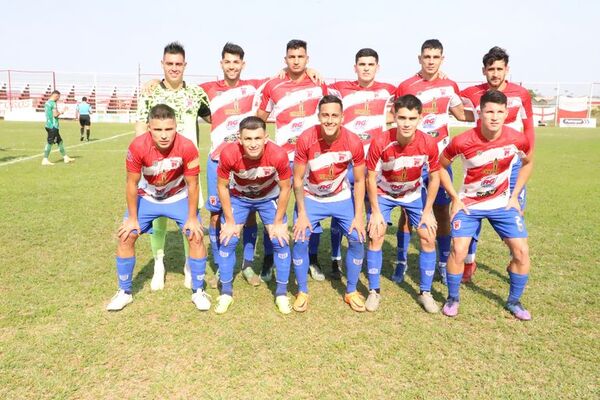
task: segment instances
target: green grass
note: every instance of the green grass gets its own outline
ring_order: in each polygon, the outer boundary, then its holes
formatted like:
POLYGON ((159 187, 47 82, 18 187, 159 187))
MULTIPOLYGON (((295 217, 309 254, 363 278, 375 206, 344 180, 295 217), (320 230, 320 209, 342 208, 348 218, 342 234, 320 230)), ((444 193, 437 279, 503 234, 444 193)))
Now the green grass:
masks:
MULTIPOLYGON (((273 305, 273 285, 251 288, 238 276, 234 284, 236 302, 225 316, 197 312, 190 300, 190 292, 183 287, 181 238, 170 221, 166 261, 168 273, 165 291, 150 293, 152 261, 148 238, 139 239, 134 283, 135 301, 122 312, 111 314, 103 309, 117 287, 114 270, 115 232, 124 211, 124 157, 132 133, 100 141, 133 130, 129 125, 95 124, 91 133, 95 141, 67 150, 77 163, 41 168, 41 157, 6 165, 1 163, 41 153, 46 135, 40 123, 12 123, 0 121, 1 246, 0 291, 0 399, 99 398, 411 398, 427 399, 498 398, 600 398, 598 367, 600 363, 599 270, 600 130, 538 129, 536 167, 529 188, 526 218, 530 239, 533 272, 523 299, 535 318, 527 324, 515 320, 502 308, 508 289, 505 268, 509 254, 487 225, 478 252, 479 269, 473 283, 462 287, 461 315, 454 319, 424 313, 416 303, 418 255, 412 246, 407 282, 398 286, 389 280, 395 249, 395 230, 389 230, 385 247, 381 310, 375 313, 354 314, 342 301, 343 287, 334 282, 310 282, 312 301, 308 313, 281 316, 273 305)), ((66 121, 61 131, 67 147, 79 145, 78 125, 66 121)), ((328 267, 328 234, 323 236, 320 261, 328 267)), ((434 298, 441 303, 447 292, 438 281, 434 284, 434 298)), ((207 132, 204 126, 201 156, 205 159, 208 148, 207 132)), ((366 291, 366 279, 361 277, 360 291, 366 291)), ((256 264, 263 258, 259 250, 256 264)))

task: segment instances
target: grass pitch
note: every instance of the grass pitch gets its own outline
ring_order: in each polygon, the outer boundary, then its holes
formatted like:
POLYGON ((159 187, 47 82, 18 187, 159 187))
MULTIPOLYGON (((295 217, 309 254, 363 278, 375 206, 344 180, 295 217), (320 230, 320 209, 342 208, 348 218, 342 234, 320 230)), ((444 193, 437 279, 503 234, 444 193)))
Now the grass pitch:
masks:
MULTIPOLYGON (((46 134, 41 123, 0 122, 1 245, 0 292, 0 399, 192 398, 224 399, 301 398, 418 398, 426 399, 499 398, 599 398, 600 351, 598 281, 600 253, 598 199, 600 195, 600 130, 538 128, 535 172, 529 186, 526 221, 530 236, 532 273, 523 301, 534 316, 530 323, 519 322, 502 309, 508 290, 508 252, 489 226, 485 226, 478 253, 479 268, 472 284, 462 286, 460 315, 454 319, 424 313, 415 301, 418 290, 418 254, 413 245, 410 251, 410 266, 405 284, 397 285, 390 281, 395 253, 395 229, 389 229, 385 245, 381 309, 375 313, 354 314, 343 302, 344 287, 332 281, 310 282, 311 302, 308 313, 281 316, 273 304, 273 284, 252 289, 239 275, 234 284, 236 301, 226 315, 197 311, 190 300, 190 291, 182 287, 183 248, 175 224, 170 221, 167 248, 167 280, 164 292, 150 292, 152 260, 148 237, 138 240, 134 287, 135 302, 119 313, 108 313, 103 308, 116 289, 114 266, 115 232, 124 212, 125 152, 134 132, 131 125, 93 124, 91 143, 80 144, 78 124, 64 121, 61 130, 69 155, 77 159, 73 165, 39 166, 46 134)), ((326 225, 320 252, 320 262, 328 271, 328 230, 326 225)), ((433 295, 440 304, 446 295, 446 287, 435 281, 433 295)), ((203 125, 201 155, 205 161, 208 148, 208 130, 203 125)), ((255 270, 260 266, 262 255, 260 239, 255 270)), ((359 290, 367 292, 366 278, 362 275, 359 290)), ((291 275, 290 293, 297 292, 291 275)), ((50 159, 60 161, 56 151, 50 159)), ((214 300, 218 292, 208 289, 214 300)))

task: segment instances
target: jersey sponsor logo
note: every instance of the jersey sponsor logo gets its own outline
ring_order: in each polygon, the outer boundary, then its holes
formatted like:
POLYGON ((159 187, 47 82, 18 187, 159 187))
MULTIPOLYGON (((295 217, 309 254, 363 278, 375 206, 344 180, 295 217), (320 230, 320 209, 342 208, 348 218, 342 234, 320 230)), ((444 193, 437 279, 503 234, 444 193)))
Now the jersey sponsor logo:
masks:
POLYGON ((390 187, 390 189, 396 192, 400 192, 403 189, 404 185, 402 184, 391 184, 390 187))
POLYGON ((452 226, 454 230, 459 230, 461 227, 461 220, 459 219, 453 221, 452 226))
POLYGON ((304 121, 297 121, 292 124, 291 129, 292 132, 297 132, 301 131, 303 127, 304 121))
POLYGON ((498 163, 498 159, 496 157, 493 162, 491 167, 490 168, 486 168, 482 170, 482 174, 485 175, 495 175, 498 173, 499 167, 498 163))
MULTIPOLYGON (((439 112, 438 113, 437 101, 435 97, 434 97, 430 103, 426 105, 424 103, 423 107, 422 112, 424 114, 438 114, 439 112)), ((419 97, 419 95, 416 96, 419 97)))
POLYGON ((233 130, 233 129, 237 130, 239 125, 239 121, 235 119, 233 120, 229 120, 226 125, 226 129, 229 130, 233 130))
POLYGON ((236 132, 229 135, 224 138, 223 141, 229 143, 236 141, 239 137, 239 133, 236 132))
POLYGON ((333 183, 331 183, 327 184, 319 185, 317 188, 318 191, 322 192, 331 190, 333 183))
POLYGON ((474 194, 479 198, 481 198, 490 196, 496 193, 497 189, 495 188, 492 189, 484 191, 478 191, 474 194))
POLYGON ((497 176, 493 175, 492 175, 484 178, 481 182, 482 187, 492 187, 495 183, 497 179, 497 176))
POLYGON ((371 137, 372 136, 367 133, 363 132, 364 133, 358 133, 357 135, 362 141, 366 141, 370 139, 371 137))
POLYGON ((366 120, 355 120, 354 123, 354 128, 357 130, 362 130, 366 128, 367 122, 366 120))
MULTIPOLYGON (((319 174, 318 176, 320 180, 334 180, 336 177, 334 171, 334 164, 330 165, 328 172, 325 174, 319 174)), ((331 184, 328 184, 329 188, 331 188, 331 184)), ((321 185, 324 186, 328 186, 326 185, 321 185)), ((339 160, 342 161, 344 160, 339 160)), ((321 187, 320 185, 319 188, 321 187)))

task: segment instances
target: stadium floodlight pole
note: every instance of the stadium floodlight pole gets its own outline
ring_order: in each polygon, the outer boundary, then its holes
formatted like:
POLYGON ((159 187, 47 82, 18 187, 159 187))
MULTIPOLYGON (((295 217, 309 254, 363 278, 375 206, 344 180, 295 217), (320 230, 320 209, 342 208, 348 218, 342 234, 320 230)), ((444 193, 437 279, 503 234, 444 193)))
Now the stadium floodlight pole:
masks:
POLYGON ((588 101, 588 110, 587 117, 589 120, 592 116, 591 112, 592 110, 592 101, 594 82, 590 83, 590 87, 588 101))
POLYGON ((11 69, 7 70, 8 74, 8 96, 9 106, 9 110, 12 111, 12 94, 11 75, 11 69))

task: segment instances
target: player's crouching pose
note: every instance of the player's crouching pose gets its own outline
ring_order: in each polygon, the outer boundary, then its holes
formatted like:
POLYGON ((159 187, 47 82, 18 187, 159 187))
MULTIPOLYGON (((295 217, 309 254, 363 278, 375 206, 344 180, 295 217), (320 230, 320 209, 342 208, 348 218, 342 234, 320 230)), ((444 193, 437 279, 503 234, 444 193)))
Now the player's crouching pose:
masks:
POLYGON ((382 263, 382 248, 387 223, 391 225, 391 212, 396 207, 402 207, 410 220, 410 225, 416 227, 421 242, 420 257, 420 293, 417 300, 427 312, 435 313, 440 310, 430 293, 435 269, 436 258, 435 245, 435 235, 437 224, 432 209, 439 187, 439 172, 438 151, 435 139, 416 129, 421 119, 422 103, 418 98, 412 95, 405 95, 394 101, 394 118, 398 128, 388 130, 375 139, 370 146, 367 158, 367 166, 368 170, 367 185, 370 207, 368 230, 370 239, 367 254, 367 262, 370 293, 366 305, 368 311, 375 311, 379 305, 379 279, 382 263), (428 165, 429 177, 425 200, 424 197, 422 172, 428 165))
POLYGON ((118 231, 119 240, 116 261, 119 290, 107 306, 108 311, 119 311, 132 302, 132 277, 135 264, 135 243, 140 234, 148 232, 156 218, 165 217, 175 220, 186 236, 190 246, 189 262, 192 278, 192 300, 199 310, 209 310, 211 305, 209 297, 203 290, 206 261, 206 251, 203 241, 202 227, 197 207, 199 192, 198 181, 199 165, 198 150, 192 142, 176 132, 175 111, 167 105, 159 104, 150 109, 148 120, 149 132, 135 138, 129 146, 126 163, 127 173, 126 193, 127 209, 124 220, 118 231), (142 174, 147 182, 143 188, 137 189, 142 174))
POLYGON ((235 251, 239 238, 240 232, 250 213, 257 212, 266 227, 273 245, 276 274, 276 304, 280 313, 287 314, 291 312, 290 300, 287 296, 287 287, 290 270, 290 259, 289 238, 286 212, 291 190, 291 172, 286 151, 268 139, 265 122, 257 117, 251 116, 243 119, 239 124, 240 137, 239 142, 229 143, 221 153, 217 171, 218 177, 217 189, 223 212, 221 219, 219 262, 221 294, 217 300, 215 312, 219 314, 225 313, 233 301, 233 272, 236 264, 235 251))
POLYGON ((510 178, 512 166, 520 156, 523 167, 529 163, 530 144, 526 136, 507 126, 503 126, 507 115, 507 96, 500 91, 492 90, 482 95, 480 103, 480 115, 481 125, 454 138, 444 151, 440 157, 442 183, 452 199, 452 248, 448 262, 448 298, 442 312, 451 317, 458 315, 459 301, 459 290, 464 268, 464 261, 471 239, 482 220, 486 218, 511 251, 512 258, 507 269, 510 281, 510 288, 506 308, 519 320, 531 320, 531 314, 520 304, 520 298, 526 285, 530 268, 530 262, 526 228, 522 216, 519 200, 519 196, 530 175, 525 167, 520 170, 514 187, 511 191, 510 178), (458 196, 445 169, 457 156, 461 156, 465 173, 462 188, 458 196))
POLYGON ((293 261, 299 292, 293 306, 294 310, 301 312, 306 311, 308 306, 308 291, 307 278, 309 266, 308 245, 311 234, 320 221, 328 217, 336 217, 348 240, 348 250, 346 258, 347 274, 347 286, 345 301, 354 311, 365 311, 365 301, 356 288, 363 261, 365 232, 363 216, 365 189, 365 171, 363 146, 359 138, 342 127, 343 117, 342 101, 337 96, 325 95, 318 104, 318 119, 320 124, 302 133, 296 144, 293 172, 293 182, 296 201, 296 219, 294 229, 293 261), (348 181, 347 172, 352 163, 355 180, 353 194, 348 181))

